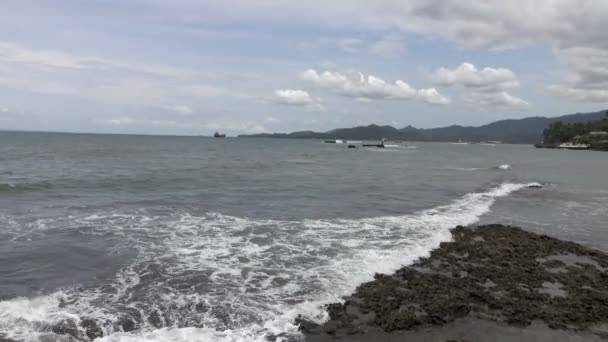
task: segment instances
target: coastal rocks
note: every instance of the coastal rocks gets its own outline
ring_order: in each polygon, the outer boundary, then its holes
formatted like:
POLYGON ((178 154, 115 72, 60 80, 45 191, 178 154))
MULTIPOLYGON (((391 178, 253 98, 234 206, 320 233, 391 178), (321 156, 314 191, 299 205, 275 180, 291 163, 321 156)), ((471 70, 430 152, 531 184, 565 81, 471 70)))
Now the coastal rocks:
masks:
POLYGON ((116 321, 113 326, 115 331, 130 332, 136 329, 137 325, 136 320, 128 316, 123 316, 116 321))
POLYGON ((77 339, 81 339, 81 333, 79 328, 77 324, 74 320, 68 319, 60 322, 54 325, 53 325, 51 329, 53 333, 60 335, 68 335, 73 337, 77 339))
POLYGON ((86 336, 91 340, 93 340, 96 338, 103 337, 103 332, 95 320, 86 318, 85 318, 81 320, 80 324, 81 326, 85 331, 86 336))
POLYGON ((56 335, 62 336, 73 340, 82 341, 90 341, 103 336, 103 332, 95 320, 87 318, 82 318, 79 323, 71 319, 67 319, 54 324, 51 328, 51 331, 56 335))
POLYGON ((6 337, 0 336, 0 342, 17 342, 17 341, 6 337))
MULTIPOLYGON (((338 338, 356 335, 364 336, 372 331, 386 333, 421 330, 475 320, 481 320, 518 329, 527 329, 537 322, 555 330, 551 336, 581 332, 598 334, 596 326, 607 326, 608 317, 608 255, 584 247, 577 244, 527 232, 519 228, 499 225, 491 225, 473 228, 459 227, 452 230, 454 241, 444 243, 427 258, 419 260, 416 264, 401 269, 391 275, 376 274, 373 281, 360 285, 354 294, 346 298, 344 303, 329 304, 326 308, 331 320, 321 326, 300 320, 298 322, 308 341, 324 341, 323 336, 338 338)), ((468 336, 466 331, 455 337, 461 339, 468 336)))

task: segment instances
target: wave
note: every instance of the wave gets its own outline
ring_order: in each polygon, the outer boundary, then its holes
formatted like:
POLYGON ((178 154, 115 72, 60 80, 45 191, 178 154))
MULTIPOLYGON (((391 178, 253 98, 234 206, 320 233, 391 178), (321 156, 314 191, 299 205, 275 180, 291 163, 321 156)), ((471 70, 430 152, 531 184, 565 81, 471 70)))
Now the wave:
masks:
POLYGON ((508 164, 504 164, 500 165, 494 168, 501 170, 511 170, 512 168, 512 166, 508 164))
POLYGON ((452 168, 452 170, 463 171, 474 171, 483 170, 487 170, 487 168, 480 168, 474 167, 472 168, 452 168))
POLYGON ((9 191, 13 191, 16 189, 16 185, 13 183, 0 183, 0 192, 9 191))
POLYGON ((501 164, 503 165, 488 167, 490 168, 476 167, 472 167, 466 168, 462 167, 450 168, 448 168, 452 170, 463 171, 470 171, 491 170, 512 170, 512 166, 508 164, 501 164))
POLYGON ((35 191, 39 191, 46 190, 51 188, 51 184, 47 182, 27 183, 21 183, 9 182, 7 183, 0 183, 0 193, 5 192, 12 192, 35 191))
POLYGON ((266 341, 269 336, 298 337, 299 333, 294 320, 299 314, 318 323, 327 319, 327 314, 320 308, 324 304, 337 301, 354 290, 360 283, 371 280, 376 272, 389 273, 428 254, 442 242, 451 239, 450 229, 455 226, 473 224, 490 209, 496 199, 528 187, 533 184, 504 183, 484 192, 470 193, 448 204, 406 215, 359 219, 305 220, 301 221, 255 220, 213 213, 197 216, 184 212, 161 216, 145 215, 141 211, 102 214, 72 218, 72 225, 86 234, 114 235, 122 238, 125 245, 138 251, 136 260, 120 271, 110 283, 94 288, 73 288, 34 298, 17 298, 0 302, 0 335, 21 340, 35 340, 50 332, 53 325, 66 320, 77 322, 86 319, 93 319, 105 335, 99 341, 266 341), (121 331, 131 326, 136 330, 129 332, 121 331))

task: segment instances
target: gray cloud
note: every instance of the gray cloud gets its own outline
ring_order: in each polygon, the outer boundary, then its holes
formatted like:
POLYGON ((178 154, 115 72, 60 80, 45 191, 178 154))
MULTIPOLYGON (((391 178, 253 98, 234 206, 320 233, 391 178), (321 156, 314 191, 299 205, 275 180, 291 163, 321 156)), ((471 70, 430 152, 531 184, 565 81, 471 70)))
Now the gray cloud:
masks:
POLYGON ((507 90, 517 88, 520 84, 515 75, 511 70, 504 68, 496 68, 486 67, 482 69, 478 69, 472 63, 464 63, 454 69, 450 69, 442 67, 433 72, 431 77, 437 85, 446 86, 455 86, 461 88, 464 93, 464 100, 475 107, 483 109, 494 109, 505 110, 526 108, 529 104, 525 101, 508 93, 507 90))
POLYGON ((556 84, 549 86, 549 90, 558 95, 565 96, 578 101, 587 102, 608 103, 608 49, 604 49, 595 47, 577 47, 560 50, 559 54, 563 62, 571 68, 565 80, 560 84, 556 84))
MULTIPOLYGON (((275 2, 270 0, 253 3, 241 0, 228 6, 220 2, 206 2, 202 5, 193 0, 179 2, 208 16, 212 13, 241 18, 255 18, 267 20, 276 20, 271 13, 283 13, 281 21, 296 18, 307 18, 315 22, 322 22, 337 26, 386 31, 398 28, 402 31, 439 36, 465 47, 483 49, 509 49, 541 44, 553 46, 555 53, 572 76, 549 89, 572 89, 559 95, 571 94, 574 99, 599 99, 597 87, 602 87, 608 78, 605 72, 608 48, 608 2, 597 0, 545 0, 541 2, 525 0, 495 1, 463 0, 381 0, 365 2, 354 2, 347 0, 335 0, 329 8, 320 0, 275 2), (234 13, 229 13, 233 5, 242 9, 234 13), (317 8, 325 8, 322 13, 317 8)), ((371 50, 380 51, 391 41, 377 43, 371 50)), ((347 44, 347 49, 360 51, 361 47, 347 44)))
POLYGON ((608 2, 597 0, 545 0, 541 2, 525 0, 495 1, 463 0, 382 0, 355 3, 347 0, 336 0, 330 8, 319 1, 312 0, 305 3, 293 0, 277 4, 271 1, 264 1, 262 5, 255 8, 244 1, 240 3, 252 10, 247 15, 244 11, 238 15, 265 17, 274 10, 280 10, 289 19, 297 15, 327 22, 331 24, 377 30, 389 30, 397 27, 403 31, 443 37, 464 47, 490 49, 512 49, 537 44, 545 44, 554 47, 555 54, 563 61, 565 66, 576 80, 564 79, 559 85, 553 85, 551 89, 572 89, 565 94, 572 94, 574 99, 599 99, 597 88, 608 80, 606 72, 608 47, 608 2), (316 10, 320 7, 325 7, 322 14, 316 10), (581 94, 588 91, 590 95, 581 94))

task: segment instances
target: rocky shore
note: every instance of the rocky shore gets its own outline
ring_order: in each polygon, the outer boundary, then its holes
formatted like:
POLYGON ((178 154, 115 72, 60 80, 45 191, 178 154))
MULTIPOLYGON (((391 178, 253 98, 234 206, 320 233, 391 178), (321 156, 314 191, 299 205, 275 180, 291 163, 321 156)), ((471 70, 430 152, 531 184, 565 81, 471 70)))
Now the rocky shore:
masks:
POLYGON ((331 319, 322 326, 300 319, 300 328, 308 342, 341 341, 597 341, 608 340, 608 255, 577 244, 527 232, 519 228, 499 225, 474 227, 456 227, 453 231, 453 241, 444 243, 427 258, 419 260, 416 264, 402 268, 392 275, 376 274, 374 281, 360 285, 353 294, 340 303, 327 305, 331 319))
MULTIPOLYGON (((359 342, 384 341, 439 341, 443 342, 508 341, 608 341, 608 254, 590 249, 578 244, 528 232, 520 228, 500 225, 488 225, 475 227, 457 227, 452 230, 453 241, 442 243, 430 256, 397 271, 393 275, 376 274, 374 280, 359 286, 351 296, 344 298, 344 302, 327 305, 330 320, 321 325, 301 319, 297 320, 306 342, 348 341, 359 342)), ((84 317, 77 321, 68 319, 48 327, 49 334, 39 338, 43 342, 59 342, 92 341, 104 335, 102 329, 95 320, 84 317)), ((137 320, 126 313, 124 317, 114 323, 114 330, 127 332, 137 330, 137 320)), ((0 342, 18 342, 1 334, 0 342)), ((147 320, 154 324, 160 317, 151 317, 147 320)), ((283 340, 294 341, 292 337, 283 336, 283 340)), ((268 341, 279 340, 277 335, 268 341)))

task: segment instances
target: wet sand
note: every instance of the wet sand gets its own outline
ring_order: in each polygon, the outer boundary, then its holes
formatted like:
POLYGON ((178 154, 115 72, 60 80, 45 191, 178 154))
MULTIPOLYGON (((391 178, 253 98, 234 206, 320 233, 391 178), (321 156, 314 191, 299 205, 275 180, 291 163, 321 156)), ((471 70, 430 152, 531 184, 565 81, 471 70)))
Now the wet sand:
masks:
POLYGON ((452 230, 454 241, 444 243, 427 258, 420 260, 413 265, 402 268, 392 275, 376 274, 375 280, 361 285, 344 302, 327 305, 331 319, 321 326, 300 319, 300 327, 308 342, 343 341, 603 341, 608 339, 608 255, 574 243, 524 231, 520 228, 498 225, 474 227, 457 227, 452 230))

